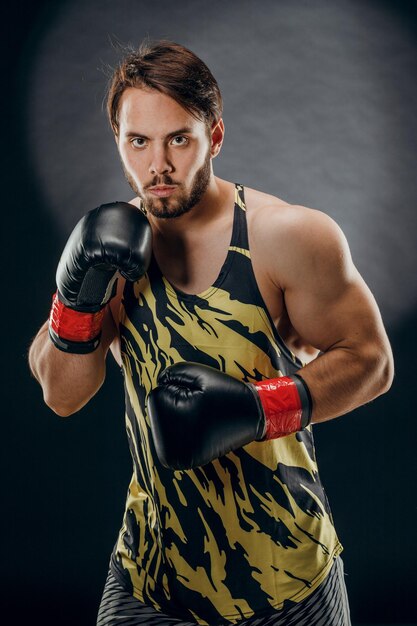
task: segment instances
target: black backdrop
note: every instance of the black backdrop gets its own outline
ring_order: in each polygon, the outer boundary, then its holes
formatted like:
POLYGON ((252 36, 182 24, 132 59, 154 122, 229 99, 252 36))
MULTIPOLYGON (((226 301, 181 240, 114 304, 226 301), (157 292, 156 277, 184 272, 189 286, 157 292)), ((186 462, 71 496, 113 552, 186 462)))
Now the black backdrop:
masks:
MULTIPOLYGON (((2 583, 10 623, 22 624, 38 620, 43 624, 93 624, 105 578, 110 552, 119 528, 131 469, 123 422, 122 380, 115 366, 109 361, 107 382, 87 407, 69 419, 59 418, 43 405, 40 387, 29 375, 26 353, 31 339, 48 314, 50 298, 54 289, 54 272, 66 235, 47 210, 44 195, 28 151, 29 122, 27 112, 33 53, 64 4, 42 3, 25 6, 19 3, 9 5, 7 19, 2 22, 3 93, 2 98, 2 244, 6 277, 3 302, 3 401, 2 422, 4 451, 2 458, 2 583), (42 9, 42 20, 36 19, 42 9)), ((417 340, 415 309, 411 308, 389 331, 396 362, 396 378, 390 393, 345 417, 314 429, 319 463, 340 537, 345 547, 344 558, 354 624, 416 623, 416 513, 417 501, 415 485, 416 466, 415 371, 417 340)), ((415 33, 417 28, 417 14, 414 2, 395 3, 395 9, 415 33)), ((415 285, 415 272, 404 279, 415 285)), ((405 75, 403 81, 415 81, 416 75, 405 75)), ((410 147, 415 150, 415 136, 410 135, 410 147)), ((395 208, 401 221, 401 205, 395 208)), ((381 2, 377 5, 383 10, 387 5, 381 2)))

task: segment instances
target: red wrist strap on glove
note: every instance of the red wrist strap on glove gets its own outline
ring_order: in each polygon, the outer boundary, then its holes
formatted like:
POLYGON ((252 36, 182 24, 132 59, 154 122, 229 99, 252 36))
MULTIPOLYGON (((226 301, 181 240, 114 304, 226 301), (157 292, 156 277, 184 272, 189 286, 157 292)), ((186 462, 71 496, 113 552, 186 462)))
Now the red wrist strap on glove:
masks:
POLYGON ((100 340, 102 324, 105 312, 105 308, 93 313, 82 312, 69 308, 60 301, 56 292, 53 297, 51 310, 49 320, 49 333, 52 340, 57 347, 63 351, 82 354, 91 352, 98 347, 100 340))
POLYGON ((257 382, 254 386, 259 396, 265 418, 265 430, 262 439, 265 440, 278 438, 301 430, 310 424, 311 416, 312 402, 310 393, 306 383, 299 375, 293 375, 257 382))

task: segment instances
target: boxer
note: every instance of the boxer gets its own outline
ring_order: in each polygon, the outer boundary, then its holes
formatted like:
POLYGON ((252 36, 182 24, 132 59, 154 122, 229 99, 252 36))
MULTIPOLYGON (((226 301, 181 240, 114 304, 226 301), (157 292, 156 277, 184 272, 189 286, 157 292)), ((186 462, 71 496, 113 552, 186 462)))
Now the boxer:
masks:
MULTIPOLYGON (((224 141, 223 103, 218 84, 206 64, 190 50, 171 41, 144 42, 138 50, 129 51, 115 70, 108 91, 107 110, 124 173, 135 195, 129 202, 112 202, 87 212, 73 230, 59 263, 51 314, 32 343, 29 355, 30 369, 42 387, 46 404, 60 416, 69 416, 87 404, 104 382, 109 348, 125 376, 126 426, 133 466, 123 522, 114 547, 97 620, 98 626, 117 624, 237 624, 241 626, 348 625, 350 621, 340 544, 315 459, 313 425, 344 415, 389 390, 393 376, 392 353, 375 299, 354 265, 347 241, 338 225, 326 214, 214 176, 213 163, 224 141)), ((257 123, 245 131, 256 134, 257 123)))

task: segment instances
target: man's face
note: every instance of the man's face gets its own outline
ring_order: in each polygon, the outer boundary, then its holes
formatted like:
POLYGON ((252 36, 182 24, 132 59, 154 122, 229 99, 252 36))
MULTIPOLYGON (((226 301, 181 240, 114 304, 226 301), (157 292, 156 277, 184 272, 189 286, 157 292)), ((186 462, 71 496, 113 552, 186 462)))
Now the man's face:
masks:
POLYGON ((119 134, 117 142, 125 175, 134 192, 142 199, 147 210, 156 217, 177 217, 191 210, 199 201, 208 187, 212 173, 211 160, 211 137, 204 122, 196 119, 170 97, 155 90, 127 88, 121 97, 119 109, 119 134))

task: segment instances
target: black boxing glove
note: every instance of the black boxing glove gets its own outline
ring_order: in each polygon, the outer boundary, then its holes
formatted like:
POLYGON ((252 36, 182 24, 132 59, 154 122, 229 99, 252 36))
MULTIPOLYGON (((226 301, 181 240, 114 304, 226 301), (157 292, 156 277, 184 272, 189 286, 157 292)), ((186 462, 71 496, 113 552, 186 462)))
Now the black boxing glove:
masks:
POLYGON ((147 270, 151 256, 151 227, 145 215, 133 205, 123 202, 114 202, 99 206, 89 212, 78 222, 69 238, 61 256, 56 273, 57 291, 54 295, 49 320, 49 334, 56 347, 67 352, 82 354, 91 352, 99 346, 102 323, 106 305, 116 292, 116 277, 117 271, 128 280, 137 281, 147 270))
POLYGON ((173 469, 190 469, 207 463, 251 442, 282 437, 305 428, 310 423, 312 403, 308 388, 304 380, 297 375, 281 377, 252 384, 243 382, 214 368, 197 363, 183 362, 168 367, 158 377, 158 386, 151 391, 148 400, 148 410, 154 442, 159 459, 164 466, 173 469))

